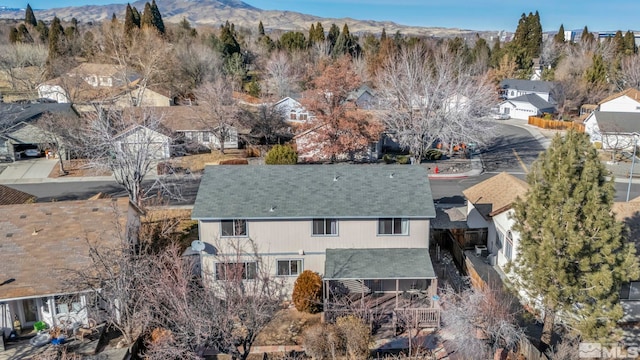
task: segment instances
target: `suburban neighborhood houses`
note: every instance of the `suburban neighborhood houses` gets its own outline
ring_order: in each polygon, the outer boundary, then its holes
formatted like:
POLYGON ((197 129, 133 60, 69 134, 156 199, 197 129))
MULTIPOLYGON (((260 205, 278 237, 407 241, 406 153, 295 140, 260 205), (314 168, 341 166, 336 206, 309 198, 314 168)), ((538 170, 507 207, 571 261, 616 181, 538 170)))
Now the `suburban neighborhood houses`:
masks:
MULTIPOLYGON (((350 31, 351 22, 338 25, 322 19, 289 30, 272 27, 267 16, 254 24, 198 23, 166 1, 113 5, 113 15, 89 21, 54 16, 42 19, 28 4, 23 19, 0 20, 0 138, 0 359, 452 359, 579 359, 588 345, 591 358, 637 357, 640 338, 640 190, 637 167, 640 130, 640 62, 635 34, 565 31, 543 31, 539 12, 523 13, 514 32, 429 36, 370 25, 367 31, 350 31), (162 21, 164 11, 183 21, 162 21)), ((247 3, 225 3, 224 7, 252 11, 247 3)))

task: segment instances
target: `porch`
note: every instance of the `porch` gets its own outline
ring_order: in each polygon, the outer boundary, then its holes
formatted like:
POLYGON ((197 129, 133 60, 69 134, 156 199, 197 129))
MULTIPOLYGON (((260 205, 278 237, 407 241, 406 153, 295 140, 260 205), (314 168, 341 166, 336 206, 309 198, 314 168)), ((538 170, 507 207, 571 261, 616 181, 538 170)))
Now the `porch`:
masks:
POLYGON ((331 322, 342 316, 353 314, 368 322, 373 329, 384 327, 438 328, 440 323, 440 312, 437 293, 437 281, 429 254, 428 249, 327 249, 326 256, 323 292, 324 320, 331 322))

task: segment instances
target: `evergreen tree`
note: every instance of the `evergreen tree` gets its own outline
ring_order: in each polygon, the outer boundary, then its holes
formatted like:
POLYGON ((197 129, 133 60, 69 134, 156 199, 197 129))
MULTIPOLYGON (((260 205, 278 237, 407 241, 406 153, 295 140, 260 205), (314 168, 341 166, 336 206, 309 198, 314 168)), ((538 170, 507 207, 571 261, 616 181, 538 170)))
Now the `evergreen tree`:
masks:
POLYGON ((504 54, 501 47, 500 39, 496 38, 494 42, 493 46, 491 50, 490 66, 495 69, 499 67, 499 64, 504 54))
POLYGON ((160 34, 165 34, 165 26, 160 12, 158 8, 155 0, 152 0, 151 9, 152 19, 152 23, 153 25, 160 34))
POLYGON ((315 42, 315 34, 316 36, 315 25, 313 24, 311 24, 308 35, 308 38, 309 46, 312 46, 315 42))
POLYGON ((342 31, 337 38, 334 45, 333 49, 331 53, 333 57, 340 57, 346 54, 350 54, 351 42, 351 38, 347 24, 345 23, 342 31))
POLYGON ((582 32, 580 41, 583 43, 591 43, 595 41, 595 39, 594 35, 590 32, 589 31, 587 26, 585 26, 582 32))
POLYGON ((314 37, 316 42, 320 43, 325 41, 325 34, 324 29, 321 22, 317 22, 315 28, 315 35, 314 37))
POLYGON ((141 26, 142 28, 147 27, 152 27, 154 26, 153 21, 153 16, 151 8, 151 4, 148 2, 146 2, 145 5, 142 15, 141 20, 141 26))
POLYGON ((635 38, 634 33, 629 30, 625 33, 624 38, 625 49, 624 51, 625 55, 632 55, 636 53, 637 53, 637 48, 635 44, 635 38))
POLYGON ((625 46, 624 37, 621 31, 619 29, 615 34, 613 38, 614 48, 616 55, 623 55, 625 52, 625 46))
POLYGON ((295 31, 290 31, 282 35, 278 41, 278 48, 291 52, 305 49, 307 44, 307 40, 303 33, 295 31))
POLYGON ((555 35, 553 39, 555 44, 563 44, 565 41, 565 32, 563 24, 561 24, 557 34, 555 35))
POLYGON ((141 16, 136 7, 132 7, 132 9, 133 21, 136 27, 139 28, 141 27, 141 16))
POLYGON ((587 135, 571 130, 564 137, 557 135, 550 146, 534 163, 526 179, 530 186, 525 199, 519 198, 514 205, 514 230, 519 233, 518 256, 514 267, 521 290, 527 292, 531 299, 539 299, 544 309, 544 323, 541 341, 544 348, 550 345, 556 314, 563 312, 567 314, 566 321, 581 332, 583 341, 603 341, 610 335, 617 322, 622 316, 622 309, 618 302, 618 293, 622 283, 637 278, 639 274, 634 246, 623 238, 623 225, 615 219, 611 209, 615 193, 613 179, 607 180, 609 173, 600 160, 587 135))
POLYGON ((36 29, 38 32, 38 36, 41 43, 46 43, 48 40, 49 34, 49 30, 44 21, 40 20, 38 20, 37 24, 36 29))
POLYGON ((383 28, 381 33, 381 37, 380 38, 381 42, 385 41, 387 38, 387 36, 385 28, 383 28))
POLYGON ((336 42, 336 41, 340 34, 340 30, 336 24, 332 24, 327 35, 326 39, 327 39, 329 43, 329 47, 330 51, 332 50, 336 42))
POLYGON ((601 54, 594 54, 592 60, 592 64, 585 72, 585 80, 590 88, 606 84, 607 80, 607 69, 606 64, 601 54))
POLYGON ((64 32, 64 28, 62 27, 60 19, 56 16, 52 21, 50 26, 48 42, 49 42, 48 50, 48 58, 49 64, 52 64, 52 60, 56 59, 65 55, 64 32))
POLYGON ((117 18, 115 13, 112 13, 111 23, 113 24, 117 22, 117 18))
POLYGON ((37 26, 37 21, 33 11, 30 5, 28 4, 27 4, 24 23, 27 25, 37 26))
POLYGON ((33 39, 28 30, 25 24, 20 24, 18 27, 19 38, 20 42, 27 43, 33 43, 33 39))
POLYGON ((263 36, 265 35, 265 31, 262 21, 259 22, 258 30, 259 36, 263 36))
POLYGON ((240 52, 240 46, 234 35, 231 30, 231 26, 227 25, 221 29, 219 50, 222 55, 225 59, 230 58, 232 55, 240 52))
POLYGON ((126 7, 125 13, 124 28, 124 32, 126 36, 131 37, 133 34, 135 28, 137 28, 132 8, 130 4, 128 3, 126 7))

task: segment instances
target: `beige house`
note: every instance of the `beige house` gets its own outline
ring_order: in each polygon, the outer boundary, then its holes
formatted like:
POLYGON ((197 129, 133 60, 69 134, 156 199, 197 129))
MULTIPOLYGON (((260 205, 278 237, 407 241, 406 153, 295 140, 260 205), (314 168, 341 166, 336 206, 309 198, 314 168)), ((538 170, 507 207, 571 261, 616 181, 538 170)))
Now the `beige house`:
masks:
POLYGON ((430 220, 436 217, 426 168, 415 166, 316 165, 266 166, 210 166, 206 168, 191 217, 198 221, 200 238, 206 245, 202 255, 203 275, 214 281, 225 280, 225 268, 231 263, 242 262, 242 277, 247 280, 254 277, 258 268, 266 269, 270 275, 283 281, 289 291, 298 275, 305 270, 311 270, 325 276, 325 300, 338 288, 359 294, 392 294, 398 303, 398 295, 410 291, 429 298, 435 294, 437 281, 429 256, 430 220), (245 256, 250 253, 249 244, 255 245, 258 257, 245 256), (244 250, 238 255, 235 245, 244 250))
POLYGON ((81 270, 90 265, 90 244, 97 246, 117 246, 122 238, 134 241, 139 223, 139 212, 126 198, 113 199, 7 205, 0 206, 0 309, 0 330, 6 338, 11 332, 33 328, 36 322, 43 321, 50 327, 58 325, 87 324, 90 319, 99 315, 92 312, 89 299, 91 289, 74 288, 65 280, 73 270, 81 270), (122 226, 116 227, 116 222, 122 226))
POLYGON ((113 139, 122 152, 131 154, 142 151, 147 153, 148 156, 153 159, 168 159, 171 155, 171 137, 142 125, 134 125, 116 135, 113 139))

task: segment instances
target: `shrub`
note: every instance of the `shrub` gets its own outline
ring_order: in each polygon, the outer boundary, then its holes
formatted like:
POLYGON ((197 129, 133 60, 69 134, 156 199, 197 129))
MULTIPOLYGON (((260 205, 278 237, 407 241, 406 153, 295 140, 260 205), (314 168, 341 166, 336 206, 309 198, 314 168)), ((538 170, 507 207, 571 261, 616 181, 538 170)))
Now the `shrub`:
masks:
POLYGON ((427 160, 440 160, 442 156, 442 152, 440 150, 436 149, 430 149, 426 151, 424 157, 427 160))
POLYGON ((369 345, 371 344, 372 340, 370 328, 359 318, 353 315, 337 318, 336 325, 340 332, 340 333, 345 335, 345 343, 347 355, 351 359, 364 359, 369 357, 369 345))
POLYGON ((382 159, 386 164, 390 164, 394 162, 394 160, 392 156, 388 154, 384 154, 382 158, 382 159))
POLYGON ((260 157, 261 155, 261 153, 260 148, 256 147, 247 147, 245 151, 245 156, 248 158, 256 157, 260 157))
POLYGON ((292 165, 297 163, 298 157, 296 152, 291 145, 275 145, 267 154, 265 158, 265 163, 271 165, 292 165))
POLYGON ((297 310, 302 312, 315 313, 321 311, 322 307, 321 301, 322 287, 322 280, 319 274, 309 270, 305 270, 302 274, 299 275, 295 282, 293 290, 292 299, 297 310))
POLYGON ((305 351, 305 353, 315 359, 334 359, 341 354, 344 353, 345 345, 345 338, 336 326, 332 324, 318 324, 309 328, 304 332, 303 339, 303 344, 305 351))
POLYGON ((410 157, 408 156, 400 155, 396 157, 396 159, 397 163, 402 164, 408 164, 410 161, 410 157))

